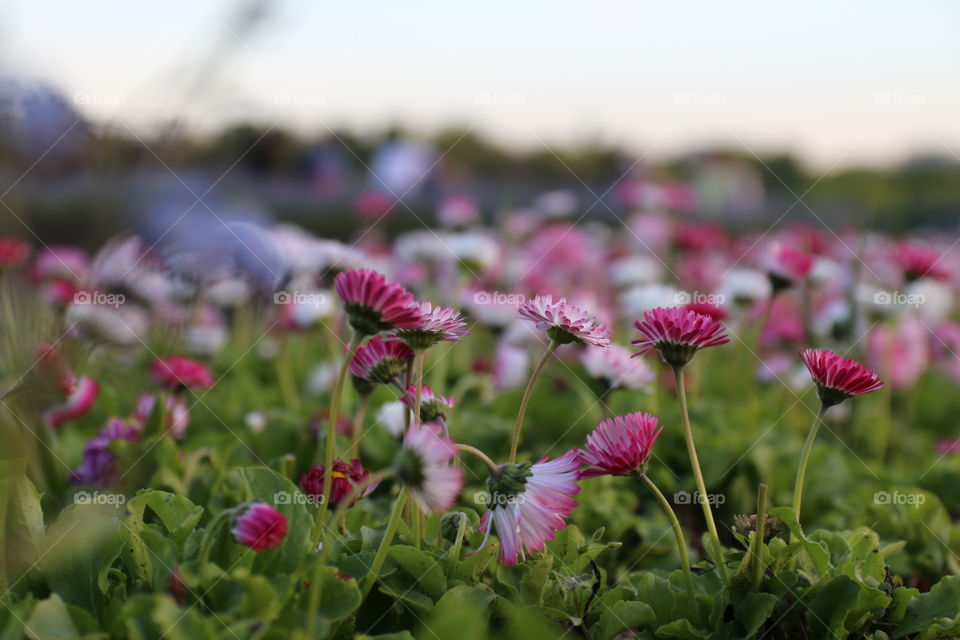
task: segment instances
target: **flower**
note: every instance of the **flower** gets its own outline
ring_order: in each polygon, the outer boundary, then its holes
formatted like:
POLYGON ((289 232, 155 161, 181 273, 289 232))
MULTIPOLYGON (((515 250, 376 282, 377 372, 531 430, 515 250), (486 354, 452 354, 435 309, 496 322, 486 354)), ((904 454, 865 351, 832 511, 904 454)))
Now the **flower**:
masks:
POLYGON ((130 423, 118 418, 110 418, 104 428, 85 445, 81 465, 70 475, 70 482, 74 484, 82 484, 102 487, 111 485, 116 479, 116 459, 110 447, 112 443, 119 440, 132 441, 140 440, 141 430, 139 423, 130 423))
POLYGON ((636 412, 621 416, 617 416, 600 422, 595 430, 587 436, 585 449, 579 453, 581 461, 590 466, 581 473, 581 477, 592 477, 606 474, 617 475, 627 475, 642 469, 651 453, 653 444, 661 432, 663 427, 658 428, 658 418, 648 413, 636 412))
POLYGON ((654 374, 643 360, 633 359, 628 349, 618 344, 611 344, 608 348, 603 349, 591 348, 586 349, 581 356, 581 361, 587 371, 592 377, 600 379, 611 389, 620 388, 639 390, 647 388, 654 379, 654 374))
MULTIPOLYGON (((453 408, 455 403, 454 397, 448 398, 439 393, 435 393, 428 385, 421 386, 421 420, 424 422, 431 422, 437 420, 446 421, 449 413, 453 408)), ((416 390, 416 385, 410 385, 401 400, 410 410, 414 410, 415 406, 416 390)))
POLYGON ((722 321, 726 320, 729 314, 723 306, 707 302, 693 302, 685 305, 685 307, 702 315, 705 315, 716 321, 722 321))
POLYGON ((11 237, 0 237, 0 269, 15 268, 24 263, 29 255, 30 249, 28 244, 19 238, 11 237))
POLYGON ((51 427, 56 428, 67 422, 78 419, 88 412, 96 400, 99 394, 99 384, 91 378, 83 377, 71 383, 72 388, 64 404, 55 406, 47 411, 45 415, 46 420, 51 427))
POLYGON ((421 310, 413 295, 399 284, 390 282, 380 273, 367 269, 352 269, 339 273, 335 278, 335 290, 345 305, 351 327, 359 333, 365 335, 371 335, 394 328, 418 328, 421 323, 421 310))
POLYGON ((576 503, 573 498, 580 490, 578 484, 580 462, 578 450, 574 449, 551 461, 545 458, 536 463, 504 464, 488 481, 489 504, 493 505, 481 520, 480 530, 487 532, 477 552, 483 548, 494 528, 501 545, 499 559, 502 564, 514 565, 519 554, 524 560, 527 553, 542 551, 547 540, 555 539, 556 531, 563 529, 576 503))
POLYGON ((461 314, 453 308, 446 307, 435 307, 429 302, 425 302, 420 306, 421 316, 419 324, 415 328, 399 329, 396 335, 414 349, 419 350, 425 349, 440 341, 459 341, 469 333, 465 330, 466 323, 461 314))
POLYGON ((682 367, 689 363, 698 349, 726 344, 729 340, 722 324, 706 316, 689 309, 676 307, 666 308, 661 307, 646 312, 641 319, 633 324, 642 336, 630 343, 641 347, 636 355, 642 355, 653 349, 658 349, 664 362, 673 367, 682 367))
POLYGON ((258 552, 280 546, 287 535, 287 518, 268 504, 260 502, 256 502, 249 505, 240 516, 236 518, 232 533, 236 541, 258 552))
POLYGON ((772 244, 765 263, 766 269, 774 292, 780 291, 806 279, 813 267, 813 257, 789 245, 778 241, 772 244))
POLYGON ((449 466, 448 462, 456 455, 456 445, 451 439, 442 436, 437 425, 426 423, 421 425, 411 424, 405 435, 403 445, 394 462, 398 477, 408 490, 422 511, 428 514, 437 511, 444 511, 452 505, 461 490, 464 481, 462 471, 459 467, 449 466))
MULTIPOLYGON (((355 488, 365 482, 369 476, 369 472, 363 469, 362 465, 358 459, 353 459, 348 463, 340 459, 334 461, 330 492, 330 505, 335 507, 348 498, 355 488)), ((301 475, 300 482, 303 491, 308 495, 318 498, 323 495, 325 469, 323 465, 315 465, 305 474, 301 475)), ((357 498, 365 496, 374 489, 376 485, 372 485, 364 490, 357 498)))
MULTIPOLYGON (((167 422, 164 428, 168 430, 175 439, 180 439, 184 436, 189 423, 189 413, 185 402, 179 397, 172 395, 166 396, 167 422)), ((133 415, 134 419, 143 425, 149 418, 156 403, 157 394, 145 393, 139 396, 133 415)))
POLYGON ((905 279, 909 282, 920 279, 925 276, 938 279, 946 279, 950 273, 940 264, 941 256, 937 250, 924 245, 904 243, 897 246, 894 252, 894 259, 903 270, 905 279))
POLYGON ((538 329, 545 330, 551 339, 561 344, 575 342, 600 347, 609 346, 609 332, 605 326, 599 323, 586 312, 566 302, 564 297, 554 302, 551 295, 539 296, 521 305, 518 310, 521 317, 534 322, 538 329))
POLYGON ((150 366, 150 372, 155 381, 161 386, 171 391, 183 388, 199 388, 206 389, 213 386, 214 380, 212 374, 206 366, 187 358, 175 356, 163 359, 158 359, 150 366))
POLYGON ((827 349, 805 349, 800 355, 818 389, 818 395, 824 406, 831 406, 839 403, 848 398, 868 393, 881 388, 883 384, 875 373, 857 361, 839 356, 827 349))
POLYGON ((404 373, 414 354, 413 350, 402 342, 391 340, 385 340, 378 336, 374 336, 364 345, 358 348, 350 365, 350 372, 353 377, 354 383, 361 392, 372 390, 373 383, 389 384, 404 373))

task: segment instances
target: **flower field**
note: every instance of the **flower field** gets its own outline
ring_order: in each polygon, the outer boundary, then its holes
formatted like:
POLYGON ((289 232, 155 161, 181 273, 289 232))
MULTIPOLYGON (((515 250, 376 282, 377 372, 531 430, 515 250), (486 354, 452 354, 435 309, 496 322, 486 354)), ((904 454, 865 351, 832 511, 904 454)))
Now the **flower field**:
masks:
POLYGON ((226 224, 218 242, 164 243, 125 233, 94 250, 0 238, 0 430, 0 638, 324 638, 789 639, 935 639, 960 637, 960 314, 960 255, 956 233, 895 235, 788 223, 765 231, 733 231, 689 216, 683 184, 650 184, 659 198, 633 205, 619 225, 557 214, 543 205, 483 215, 467 195, 445 199, 431 225, 389 236, 375 229, 390 203, 360 207, 350 242, 316 237, 294 225, 226 224))

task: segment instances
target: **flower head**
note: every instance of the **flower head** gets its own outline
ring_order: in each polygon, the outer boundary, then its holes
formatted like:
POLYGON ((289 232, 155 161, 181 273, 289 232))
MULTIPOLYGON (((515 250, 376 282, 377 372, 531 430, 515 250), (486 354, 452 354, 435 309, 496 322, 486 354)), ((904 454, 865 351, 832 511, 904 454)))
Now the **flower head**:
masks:
POLYGON ((367 269, 353 269, 339 273, 335 278, 335 290, 344 303, 351 327, 362 335, 371 335, 394 328, 416 328, 420 325, 422 312, 413 295, 399 284, 390 282, 380 273, 367 269))
POLYGON ((824 406, 831 406, 839 403, 848 398, 868 393, 881 388, 883 384, 875 373, 857 361, 839 356, 827 349, 808 349, 801 352, 801 357, 817 387, 819 397, 824 406))
POLYGON ((261 502, 256 502, 249 505, 240 516, 236 518, 234 525, 231 531, 236 541, 258 552, 268 549, 274 549, 282 544, 287 534, 287 518, 268 504, 261 502))
POLYGON ((104 428, 85 445, 81 465, 70 475, 70 482, 74 484, 82 484, 102 487, 111 485, 116 479, 116 458, 110 447, 111 443, 121 440, 130 441, 140 440, 141 430, 139 423, 130 423, 118 418, 110 418, 104 428))
POLYGON ((64 404, 55 406, 46 412, 45 417, 49 425, 54 428, 60 427, 64 423, 78 419, 88 412, 96 400, 99 394, 99 384, 91 378, 84 377, 74 381, 70 392, 64 404))
POLYGON ((424 513, 446 510, 452 505, 461 490, 464 481, 462 471, 459 467, 449 466, 449 461, 456 455, 456 445, 451 439, 442 436, 438 426, 434 424, 412 424, 406 432, 403 445, 394 462, 398 477, 424 513))
POLYGON ((581 461, 590 467, 582 472, 582 477, 592 477, 606 474, 617 475, 627 475, 642 469, 651 453, 653 444, 662 430, 658 425, 658 418, 648 413, 636 412, 602 421, 592 433, 587 436, 585 449, 580 453, 581 461))
POLYGON ((480 528, 487 533, 478 551, 485 546, 491 532, 495 529, 501 545, 499 559, 502 564, 514 565, 519 554, 524 560, 527 553, 542 551, 547 540, 555 539, 556 531, 563 529, 576 503, 573 498, 580 490, 578 483, 580 462, 578 452, 574 449, 551 461, 545 458, 536 463, 504 464, 488 481, 489 502, 492 509, 483 515, 480 528))
MULTIPOLYGON (((446 421, 447 417, 454 406, 455 402, 454 398, 448 398, 439 393, 435 393, 429 386, 423 385, 421 389, 421 420, 424 422, 432 422, 437 420, 446 421)), ((416 385, 410 385, 401 400, 409 409, 414 410, 416 394, 416 385)))
POLYGON ((789 245, 778 241, 772 244, 765 264, 774 292, 787 288, 806 279, 813 267, 813 257, 789 245))
POLYGON ((924 245, 904 243, 897 246, 893 256, 895 260, 903 270, 905 279, 909 282, 920 279, 925 276, 938 279, 946 279, 949 275, 948 271, 940 264, 942 256, 937 250, 924 245))
POLYGON ((17 267, 24 263, 28 257, 30 252, 30 248, 28 244, 19 238, 11 237, 0 237, 0 269, 11 268, 17 267))
POLYGON ((354 383, 361 392, 369 392, 375 383, 388 384, 403 374, 414 355, 413 350, 402 342, 393 340, 385 340, 378 336, 374 336, 364 345, 357 349, 353 360, 350 366, 350 370, 354 383))
POLYGON ((622 388, 633 390, 646 389, 654 379, 654 374, 645 361, 638 359, 633 359, 629 350, 618 344, 611 344, 607 349, 589 348, 583 351, 581 360, 585 368, 590 375, 601 380, 611 389, 622 388))
POLYGON ((415 328, 397 329, 397 336, 414 349, 421 350, 429 347, 440 341, 459 341, 469 333, 465 330, 466 323, 461 314, 457 310, 447 307, 435 307, 429 302, 425 302, 420 306, 421 316, 419 324, 415 328))
MULTIPOLYGON (((168 430, 175 439, 180 439, 185 435, 189 422, 189 414, 187 406, 183 399, 174 395, 168 395, 166 402, 167 423, 164 428, 168 430)), ((148 420, 156 404, 157 394, 145 393, 138 398, 133 415, 134 420, 142 424, 148 420)))
POLYGON ((554 302, 551 295, 539 296, 522 304, 518 310, 521 317, 534 322, 539 329, 544 330, 551 339, 561 344, 575 342, 600 347, 608 347, 610 340, 607 328, 586 312, 566 302, 564 297, 554 302))
POLYGON ((644 313, 642 319, 633 324, 642 336, 631 343, 641 347, 636 355, 642 355, 654 349, 658 350, 664 362, 673 367, 682 367, 689 363, 699 349, 726 344, 729 340, 722 324, 709 317, 689 309, 677 307, 666 308, 660 307, 644 313))
POLYGON ((212 387, 214 382, 212 373, 204 364, 186 358, 174 356, 168 358, 158 359, 150 366, 150 372, 155 381, 161 386, 171 391, 183 388, 193 389, 197 388, 206 389, 212 387))
MULTIPOLYGON (((365 482, 369 476, 369 472, 364 469, 358 459, 353 459, 348 463, 340 459, 334 461, 330 492, 330 505, 335 507, 348 498, 355 488, 365 482)), ((308 496, 319 497, 323 495, 325 469, 323 465, 315 465, 306 473, 301 476, 300 483, 303 490, 308 496)), ((357 498, 365 496, 374 489, 376 485, 372 485, 364 490, 357 498)))

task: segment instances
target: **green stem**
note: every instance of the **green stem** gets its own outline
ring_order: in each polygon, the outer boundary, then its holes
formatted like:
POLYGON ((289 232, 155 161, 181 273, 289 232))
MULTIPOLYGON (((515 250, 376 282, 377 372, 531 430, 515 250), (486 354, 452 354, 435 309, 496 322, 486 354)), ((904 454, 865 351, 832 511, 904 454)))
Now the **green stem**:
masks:
POLYGON ((500 470, 500 466, 494 463, 492 459, 479 449, 470 445, 462 444, 457 443, 457 447, 459 450, 473 455, 485 463, 493 472, 497 472, 500 470))
POLYGON ((415 405, 414 406, 414 425, 420 425, 421 419, 421 402, 423 382, 423 374, 425 355, 425 350, 417 350, 414 357, 416 376, 415 405))
POLYGON ((765 533, 765 516, 767 501, 768 485, 761 483, 758 490, 758 505, 756 515, 757 520, 753 539, 751 544, 750 551, 753 558, 753 586, 754 590, 759 590, 762 581, 763 571, 763 563, 762 556, 763 544, 765 533))
POLYGON ((669 502, 651 479, 642 472, 637 475, 648 487, 653 492, 659 503, 664 513, 670 521, 675 537, 679 555, 685 578, 685 582, 688 593, 691 598, 694 596, 693 584, 687 549, 684 538, 682 528, 669 502))
POLYGON ((800 521, 800 515, 805 474, 816 436, 822 423, 822 419, 828 407, 821 403, 821 406, 810 429, 802 451, 795 484, 793 502, 793 509, 798 522, 800 521))
POLYGON ((365 394, 360 397, 358 406, 352 422, 351 431, 351 443, 349 455, 351 459, 359 458, 359 444, 365 416, 369 400, 369 394, 365 394))
POLYGON ((300 400, 291 366, 291 360, 288 356, 288 335, 282 335, 280 339, 279 347, 275 362, 276 372, 277 378, 284 404, 289 408, 295 411, 299 411, 300 407, 300 400))
POLYGON ((511 447, 509 460, 510 464, 515 462, 523 420, 534 385, 545 367, 549 359, 559 345, 556 341, 552 341, 536 366, 526 387, 522 398, 520 407, 516 422, 514 426, 511 438, 511 447))
POLYGON ((407 495, 405 487, 400 492, 395 500, 387 526, 380 544, 361 589, 362 600, 364 600, 371 590, 380 570, 382 567, 399 524, 404 505, 407 501, 407 495))
POLYGON ((728 577, 728 571, 723 556, 723 548, 720 543, 710 504, 709 498, 697 454, 692 429, 690 422, 686 395, 682 371, 682 367, 673 367, 675 384, 682 415, 685 439, 692 468, 700 497, 700 502, 708 530, 714 547, 715 561, 725 581, 728 577))
POLYGON ((455 541, 449 552, 448 557, 456 561, 460 561, 460 556, 462 545, 466 530, 467 520, 466 514, 462 514, 458 526, 457 536, 456 536, 455 541))

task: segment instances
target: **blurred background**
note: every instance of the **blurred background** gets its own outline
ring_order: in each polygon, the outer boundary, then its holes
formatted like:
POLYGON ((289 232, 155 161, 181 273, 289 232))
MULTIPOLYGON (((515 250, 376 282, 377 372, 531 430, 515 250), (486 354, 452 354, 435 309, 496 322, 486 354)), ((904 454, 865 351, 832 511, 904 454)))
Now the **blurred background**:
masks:
POLYGON ((97 247, 118 231, 134 230, 152 243, 168 234, 199 236, 209 224, 290 221, 324 237, 347 238, 361 226, 374 224, 386 235, 431 224, 442 210, 473 208, 489 222, 506 210, 528 207, 612 224, 637 206, 682 210, 699 219, 752 230, 799 221, 830 228, 945 229, 957 223, 960 206, 960 37, 960 5, 949 1, 806 3, 801 7, 771 3, 491 2, 481 8, 433 1, 391 4, 248 0, 143 4, 106 0, 81 3, 15 0, 0 4, 0 233, 36 242, 97 247))

